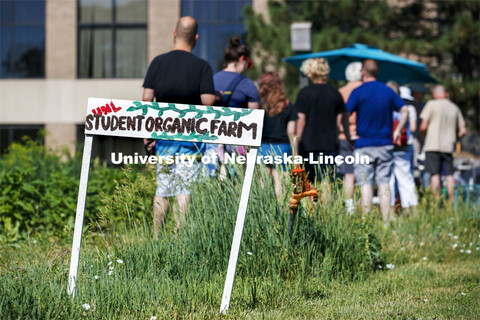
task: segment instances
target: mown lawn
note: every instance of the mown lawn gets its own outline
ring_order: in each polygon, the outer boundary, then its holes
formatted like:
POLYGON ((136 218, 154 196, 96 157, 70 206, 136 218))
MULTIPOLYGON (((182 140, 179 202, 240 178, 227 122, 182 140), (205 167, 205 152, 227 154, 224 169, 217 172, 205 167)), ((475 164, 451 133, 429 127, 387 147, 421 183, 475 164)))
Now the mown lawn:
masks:
MULTIPOLYGON (((210 282, 212 299, 192 305, 186 309, 180 305, 165 304, 156 292, 155 285, 136 290, 149 297, 141 302, 135 294, 128 293, 132 283, 114 285, 115 279, 107 279, 107 265, 97 281, 111 281, 104 290, 119 290, 115 294, 96 292, 97 301, 81 296, 72 301, 66 297, 66 278, 69 259, 68 250, 57 245, 34 246, 26 248, 2 248, 1 262, 1 279, 9 285, 3 285, 0 300, 2 319, 68 318, 73 319, 150 319, 153 315, 160 319, 176 318, 195 319, 209 318, 286 319, 478 319, 480 315, 480 253, 475 250, 469 255, 465 253, 449 261, 439 262, 421 261, 398 265, 387 271, 376 272, 361 280, 351 282, 335 279, 325 283, 316 278, 309 278, 302 281, 287 281, 280 285, 271 283, 269 279, 257 278, 259 295, 256 306, 252 305, 251 297, 252 279, 237 278, 230 311, 224 316, 218 314, 224 278, 219 277, 210 282), (37 297, 39 304, 35 301, 22 301, 21 292, 28 294, 38 285, 37 295, 53 295, 53 303, 47 297, 37 297), (113 311, 114 301, 107 301, 104 308, 102 299, 115 299, 124 294, 128 304, 119 306, 113 311), (268 288, 276 285, 279 291, 274 303, 268 302, 268 288), (20 305, 12 309, 7 302, 10 298, 24 304, 25 310, 20 305), (89 303, 90 309, 86 310, 81 305, 89 303), (64 270, 53 267, 60 264, 64 270), (23 286, 31 287, 19 290, 23 286)), ((116 270, 122 269, 122 265, 111 259, 116 270)), ((177 293, 186 288, 180 287, 177 293)), ((124 260, 124 265, 131 263, 124 260)), ((90 250, 97 247, 89 246, 90 250)))
POLYGON ((426 262, 412 263, 397 267, 393 270, 374 274, 365 280, 347 284, 336 281, 322 287, 318 297, 309 300, 304 296, 299 298, 294 304, 282 306, 277 310, 263 310, 245 314, 245 315, 260 318, 265 315, 271 318, 310 319, 314 318, 327 319, 478 319, 480 315, 480 285, 479 258, 445 263, 432 263, 426 262))

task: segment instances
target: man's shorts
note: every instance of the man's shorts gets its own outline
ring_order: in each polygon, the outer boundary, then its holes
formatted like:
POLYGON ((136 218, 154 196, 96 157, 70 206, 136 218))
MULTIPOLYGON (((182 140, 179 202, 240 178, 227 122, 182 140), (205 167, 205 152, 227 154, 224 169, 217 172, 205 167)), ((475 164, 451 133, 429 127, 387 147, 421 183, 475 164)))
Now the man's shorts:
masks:
POLYGON ((369 164, 354 163, 354 170, 356 183, 359 185, 373 185, 374 181, 375 181, 377 185, 388 185, 389 183, 392 170, 393 160, 393 146, 379 146, 375 147, 366 147, 355 149, 355 158, 360 160, 362 156, 369 156, 369 164))
POLYGON ((191 185, 196 182, 202 177, 203 169, 202 163, 196 160, 191 167, 185 164, 177 163, 169 165, 165 164, 157 164, 157 181, 156 196, 165 197, 172 197, 181 194, 191 194, 191 185))
MULTIPOLYGON (((348 156, 354 155, 353 154, 353 148, 351 144, 346 140, 341 139, 343 140, 339 140, 340 148, 340 154, 343 158, 344 159, 348 156)), ((348 164, 344 161, 339 167, 339 173, 342 174, 353 174, 354 172, 354 168, 353 164, 348 164)))
POLYGON ((445 175, 453 175, 454 168, 453 165, 453 156, 451 153, 433 152, 425 152, 426 156, 425 163, 425 170, 433 175, 440 174, 442 173, 442 168, 444 165, 445 171, 445 175))

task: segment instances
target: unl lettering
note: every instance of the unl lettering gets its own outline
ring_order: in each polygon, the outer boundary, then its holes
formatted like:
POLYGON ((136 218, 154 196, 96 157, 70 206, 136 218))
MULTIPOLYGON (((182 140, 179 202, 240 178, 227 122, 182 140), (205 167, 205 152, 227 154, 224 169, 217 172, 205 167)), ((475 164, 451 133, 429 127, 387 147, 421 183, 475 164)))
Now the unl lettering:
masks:
POLYGON ((121 107, 116 108, 112 101, 109 105, 108 102, 106 105, 99 107, 95 108, 97 109, 92 109, 92 113, 95 114, 101 114, 106 115, 113 112, 113 113, 117 112, 121 110, 121 107))

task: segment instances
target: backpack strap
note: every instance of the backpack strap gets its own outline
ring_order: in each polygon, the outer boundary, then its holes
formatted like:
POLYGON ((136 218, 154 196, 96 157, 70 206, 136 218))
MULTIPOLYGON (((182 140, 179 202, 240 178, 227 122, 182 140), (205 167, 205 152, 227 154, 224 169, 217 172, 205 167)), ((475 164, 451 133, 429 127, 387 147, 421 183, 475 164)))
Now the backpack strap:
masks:
POLYGON ((229 105, 230 100, 233 94, 233 93, 240 82, 246 77, 241 74, 236 75, 229 84, 227 88, 224 92, 223 106, 228 107, 229 105))

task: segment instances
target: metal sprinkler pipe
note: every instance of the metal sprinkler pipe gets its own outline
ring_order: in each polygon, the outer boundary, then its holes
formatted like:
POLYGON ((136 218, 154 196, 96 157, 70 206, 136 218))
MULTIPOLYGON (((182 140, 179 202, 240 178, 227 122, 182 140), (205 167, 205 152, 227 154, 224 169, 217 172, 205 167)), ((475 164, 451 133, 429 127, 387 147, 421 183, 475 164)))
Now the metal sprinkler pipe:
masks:
POLYGON ((289 206, 290 217, 289 224, 289 233, 290 237, 292 236, 295 216, 298 210, 298 206, 303 198, 313 196, 313 201, 318 202, 318 189, 311 189, 310 185, 306 176, 305 170, 300 168, 298 164, 294 170, 293 168, 290 176, 292 180, 292 194, 290 198, 288 206, 289 206))

